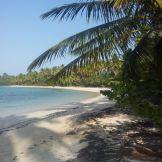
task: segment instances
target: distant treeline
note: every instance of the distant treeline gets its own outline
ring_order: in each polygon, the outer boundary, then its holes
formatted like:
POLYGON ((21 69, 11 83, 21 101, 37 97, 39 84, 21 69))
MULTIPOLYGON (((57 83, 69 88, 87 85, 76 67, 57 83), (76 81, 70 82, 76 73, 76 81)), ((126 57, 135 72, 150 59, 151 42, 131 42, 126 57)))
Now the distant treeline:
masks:
MULTIPOLYGON (((103 73, 99 73, 93 71, 94 68, 91 67, 90 66, 88 70, 86 70, 88 68, 81 70, 76 73, 72 73, 71 75, 67 77, 61 78, 57 81, 54 79, 54 76, 65 66, 63 65, 59 66, 56 66, 52 68, 48 68, 42 69, 38 72, 36 71, 30 72, 26 74, 22 74, 22 73, 16 76, 12 76, 5 73, 1 76, 0 77, 0 85, 33 85, 52 86, 58 85, 63 86, 107 86, 108 84, 107 82, 109 73, 103 71, 103 73), (89 69, 93 69, 91 70, 89 70, 89 69)), ((98 68, 100 67, 95 67, 98 68)))
POLYGON ((9 85, 14 84, 14 82, 15 76, 12 76, 5 73, 2 74, 4 75, 0 75, 0 85, 9 85))

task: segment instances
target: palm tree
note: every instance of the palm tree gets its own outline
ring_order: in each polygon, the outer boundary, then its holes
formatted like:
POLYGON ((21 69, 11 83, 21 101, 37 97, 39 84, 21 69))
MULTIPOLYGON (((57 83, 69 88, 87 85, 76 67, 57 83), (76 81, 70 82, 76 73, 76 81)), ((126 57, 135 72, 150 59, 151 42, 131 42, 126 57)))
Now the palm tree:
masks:
POLYGON ((162 28, 162 15, 161 0, 87 0, 85 1, 83 0, 76 3, 69 4, 59 7, 51 9, 50 11, 42 15, 42 19, 50 18, 54 19, 58 18, 61 20, 74 20, 77 15, 86 16, 87 22, 88 22, 92 19, 98 22, 102 22, 102 24, 98 26, 92 28, 81 32, 66 39, 55 45, 46 51, 33 61, 28 68, 29 71, 33 69, 41 66, 44 62, 53 60, 57 57, 62 57, 67 55, 71 55, 77 57, 73 61, 63 68, 55 77, 56 79, 70 74, 77 69, 78 69, 89 64, 94 64, 94 66, 101 62, 106 61, 111 62, 113 57, 115 56, 120 59, 124 56, 122 55, 131 48, 132 49, 130 60, 142 58, 139 56, 146 56, 148 51, 144 48, 145 40, 154 32, 159 34, 162 28))

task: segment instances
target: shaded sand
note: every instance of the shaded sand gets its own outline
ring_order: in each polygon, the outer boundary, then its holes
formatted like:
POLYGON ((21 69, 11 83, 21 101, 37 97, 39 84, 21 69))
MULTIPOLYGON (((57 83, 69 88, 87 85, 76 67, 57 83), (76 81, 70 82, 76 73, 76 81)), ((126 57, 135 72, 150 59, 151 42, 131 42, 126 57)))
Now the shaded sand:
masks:
MULTIPOLYGON (((26 114, 23 114, 19 116, 12 117, 12 125, 7 124, 3 124, 4 127, 0 129, 0 162, 65 162, 104 162, 133 161, 153 161, 158 162, 162 161, 161 156, 162 152, 161 132, 151 126, 146 122, 141 121, 139 118, 135 117, 132 113, 125 109, 123 110, 114 106, 114 103, 109 101, 107 98, 99 95, 98 97, 84 101, 80 103, 71 103, 58 106, 52 110, 43 110, 26 114), (153 151, 153 144, 150 145, 152 139, 155 147, 153 151), (151 140, 145 137, 151 137, 151 140), (147 136, 151 133, 151 136, 147 136)), ((8 116, 8 119, 1 119, 1 121, 6 121, 10 119, 8 116)))
MULTIPOLYGON (((0 161, 3 162, 19 161, 20 162, 42 162, 46 161, 47 162, 64 161, 75 158, 80 149, 86 147, 87 143, 86 142, 80 143, 80 140, 84 137, 79 134, 71 136, 67 134, 73 130, 73 122, 72 118, 77 115, 93 109, 96 107, 97 109, 96 103, 103 102, 103 106, 106 106, 104 97, 99 95, 98 97, 89 99, 85 101, 78 103, 70 103, 65 105, 61 105, 53 108, 53 110, 43 110, 29 113, 25 114, 20 114, 16 116, 11 116, 3 118, 0 118, 0 161)), ((90 90, 88 88, 84 88, 85 91, 99 92, 99 89, 95 88, 90 90)), ((72 89, 77 89, 76 87, 72 89)))

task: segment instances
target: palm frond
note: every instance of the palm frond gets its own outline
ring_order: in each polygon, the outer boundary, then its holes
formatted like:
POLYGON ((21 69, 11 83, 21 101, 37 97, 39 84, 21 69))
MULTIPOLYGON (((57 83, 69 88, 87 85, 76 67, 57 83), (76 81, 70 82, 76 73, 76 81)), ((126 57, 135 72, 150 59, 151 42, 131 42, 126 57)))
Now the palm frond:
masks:
POLYGON ((47 61, 52 61, 50 60, 57 58, 55 57, 60 57, 65 56, 66 52, 70 53, 74 50, 73 49, 77 48, 83 44, 88 42, 90 40, 95 38, 101 33, 105 30, 109 29, 107 28, 112 28, 118 24, 124 22, 122 21, 126 19, 124 18, 117 20, 109 23, 103 24, 93 28, 86 30, 68 38, 62 41, 58 44, 54 46, 48 50, 46 51, 32 62, 28 68, 29 71, 37 67, 40 67, 43 63, 47 61))
POLYGON ((106 23, 79 33, 62 41, 45 52, 32 62, 28 68, 29 71, 37 67, 40 67, 44 62, 49 61, 57 57, 61 57, 66 55, 67 53, 71 55, 79 56, 80 57, 84 56, 89 57, 89 53, 93 53, 94 49, 98 49, 103 48, 99 54, 103 53, 105 49, 107 57, 107 47, 109 47, 109 51, 111 51, 110 55, 113 53, 117 54, 120 56, 122 52, 125 52, 129 48, 134 45, 136 36, 142 35, 146 32, 141 30, 148 30, 151 20, 150 16, 154 16, 154 7, 150 5, 154 4, 155 0, 148 0, 146 3, 141 0, 128 1, 126 0, 102 0, 98 1, 90 0, 89 1, 65 5, 61 7, 55 8, 48 12, 42 15, 42 19, 48 18, 52 18, 54 19, 60 17, 60 19, 69 19, 73 20, 80 12, 81 15, 85 14, 88 21, 92 18, 96 20, 101 19, 108 23, 106 23), (150 14, 150 9, 153 13, 150 14))
POLYGON ((56 58, 57 57, 61 57, 66 55, 67 53, 73 55, 81 55, 82 53, 90 51, 104 43, 107 42, 107 44, 113 44, 113 46, 117 46, 120 44, 127 46, 127 43, 122 43, 122 39, 129 40, 129 38, 128 31, 130 34, 130 30, 134 35, 133 31, 136 31, 137 27, 135 24, 134 20, 126 17, 127 18, 122 18, 118 20, 104 24, 98 26, 84 31, 79 33, 64 40, 58 44, 54 46, 45 52, 32 62, 28 68, 29 71, 37 67, 40 67, 44 62, 49 61, 56 58))
POLYGON ((74 72, 75 73, 82 68, 87 66, 88 65, 93 64, 94 67, 101 63, 101 62, 110 60, 110 57, 107 52, 103 53, 102 54, 101 49, 94 49, 96 50, 86 53, 85 53, 82 55, 78 57, 67 65, 60 71, 55 75, 53 79, 56 81, 60 78, 65 77, 70 75, 74 72))
POLYGON ((102 1, 88 0, 90 1, 74 3, 70 4, 62 5, 64 6, 54 8, 47 12, 42 15, 42 19, 49 18, 55 19, 59 17, 60 20, 71 20, 75 19, 78 14, 82 15, 80 16, 86 15, 86 18, 88 22, 91 18, 95 20, 100 20, 107 22, 112 21, 116 19, 118 19, 124 16, 125 15, 124 12, 123 8, 114 8, 115 3, 116 2, 112 0, 104 1, 100 0, 102 1))
POLYGON ((56 7, 45 13, 40 17, 43 19, 50 18, 55 19, 59 18, 59 20, 71 20, 75 19, 77 15, 86 16, 87 21, 91 20, 89 19, 93 19, 96 21, 100 20, 98 21, 110 22, 125 16, 133 16, 137 15, 139 16, 140 14, 147 15, 144 13, 150 13, 150 10, 154 10, 158 7, 156 1, 157 0, 149 0, 145 1, 141 0, 135 0, 131 1, 125 0, 88 0, 85 2, 86 1, 75 3, 67 4, 60 7, 56 7))
POLYGON ((127 62, 127 66, 129 66, 130 71, 137 72, 139 68, 146 68, 142 65, 147 65, 152 64, 152 66, 156 66, 155 64, 155 60, 154 60, 156 56, 155 55, 155 46, 157 43, 159 39, 156 38, 158 34, 156 32, 150 31, 149 30, 142 38, 136 46, 129 54, 127 62))
MULTIPOLYGON (((93 68, 98 67, 98 65, 103 64, 103 62, 107 64, 105 65, 111 65, 114 63, 111 63, 114 58, 114 57, 118 59, 122 59, 122 55, 120 55, 121 53, 117 50, 120 50, 115 48, 112 44, 106 44, 108 45, 103 44, 91 50, 84 53, 75 59, 75 60, 71 62, 67 65, 52 78, 56 81, 57 81, 61 78, 63 78, 72 74, 72 73, 76 73, 82 69, 83 68, 87 67, 89 65, 93 65, 93 68)), ((98 68, 97 72, 98 74, 102 72, 101 70, 100 72, 98 68)), ((107 69, 109 69, 112 67, 107 66, 106 70, 107 69)))
MULTIPOLYGON (((117 52, 118 52, 114 47, 112 48, 109 46, 102 45, 104 46, 99 46, 99 47, 85 53, 80 56, 66 66, 60 71, 55 75, 53 79, 56 81, 60 79, 59 78, 65 77, 77 72, 78 71, 82 68, 87 66, 88 65, 92 65, 92 63, 94 67, 100 64, 101 63, 106 62, 110 63, 111 61, 114 57, 115 56, 120 60, 124 59, 123 58, 123 55, 119 56, 117 52)), ((142 65, 143 64, 154 61, 153 60, 153 53, 154 52, 150 51, 150 34, 152 33, 150 30, 149 32, 145 34, 145 36, 141 38, 141 39, 134 49, 129 54, 128 63, 127 61, 127 66, 130 70, 135 72, 137 67, 136 64, 137 62, 142 65)), ((157 40, 153 42, 154 46, 156 43, 157 40)), ((98 71, 99 73, 101 72, 99 71, 98 71)))
MULTIPOLYGON (((73 50, 73 53, 79 55, 77 54, 81 55, 83 53, 93 50, 93 49, 98 47, 103 46, 103 48, 108 46, 111 45, 114 49, 115 50, 116 48, 120 49, 121 52, 119 52, 120 54, 123 53, 129 48, 133 47, 133 46, 135 42, 135 38, 141 34, 137 29, 137 27, 135 24, 131 24, 131 26, 127 25, 131 22, 130 20, 128 24, 125 24, 125 22, 122 23, 117 25, 112 28, 107 28, 109 29, 105 30, 97 36, 94 38, 89 40, 88 42, 81 45, 73 50)), ((137 26, 140 27, 140 25, 137 26)))

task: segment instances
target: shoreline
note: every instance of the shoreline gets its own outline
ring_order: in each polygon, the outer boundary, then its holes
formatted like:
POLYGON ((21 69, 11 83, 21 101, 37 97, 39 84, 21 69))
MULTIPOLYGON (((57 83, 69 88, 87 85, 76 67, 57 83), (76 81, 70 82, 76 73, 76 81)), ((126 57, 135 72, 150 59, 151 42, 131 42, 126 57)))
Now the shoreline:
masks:
MULTIPOLYGON (((56 106, 57 109, 44 110, 33 112, 19 116, 19 122, 11 125, 11 126, 0 129, 0 161, 5 162, 55 162, 88 162, 111 161, 120 161, 121 159, 124 161, 150 161, 150 160, 158 162, 162 161, 161 155, 161 151, 159 148, 162 140, 162 132, 155 128, 149 125, 148 121, 141 120, 129 111, 114 106, 114 102, 108 100, 107 97, 101 96, 98 92, 98 96, 79 103, 69 103, 64 105, 56 106)), ((6 119, 10 121, 10 118, 6 119)))
POLYGON ((91 92, 95 92, 99 93, 101 89, 102 90, 106 90, 110 88, 102 87, 88 87, 74 86, 64 86, 66 87, 62 86, 32 86, 18 85, 9 85, 4 87, 15 87, 20 88, 18 87, 22 88, 20 87, 25 88, 40 88, 55 89, 62 89, 71 90, 84 91, 91 92))
MULTIPOLYGON (((0 161, 8 161, 15 162, 13 161, 24 162, 31 162, 29 161, 36 162, 42 162, 46 161, 53 162, 57 162, 69 160, 77 157, 77 153, 81 149, 87 146, 87 142, 83 143, 80 143, 84 136, 80 134, 73 136, 67 134, 72 131, 73 131, 74 127, 72 123, 78 115, 91 111, 102 110, 102 109, 112 105, 114 103, 107 102, 107 98, 99 94, 99 89, 93 88, 93 92, 98 93, 97 97, 89 98, 81 102, 77 103, 78 102, 72 103, 68 103, 64 105, 58 105, 53 109, 47 110, 49 109, 22 114, 13 118, 7 117, 6 121, 10 121, 11 123, 5 126, 0 128, 0 161), (41 156, 40 157, 44 160, 36 160, 33 154, 37 157, 41 156), (52 156, 47 156, 49 153, 48 148, 52 152, 52 156), (70 149, 66 148, 63 143, 65 143, 70 149), (39 154, 42 149, 44 150, 43 153, 39 154), (52 148, 50 147, 52 142, 52 148), (13 148, 13 150, 10 149, 13 148)), ((79 88, 79 89, 75 87, 74 89, 87 91, 87 88, 79 88)), ((91 87, 88 91, 92 91, 91 87)), ((62 87, 56 87, 62 89, 62 87)), ((0 122, 3 123, 3 121, 0 122)))
MULTIPOLYGON (((46 107, 35 110, 31 110, 27 112, 18 113, 11 115, 1 116, 0 119, 0 132, 1 134, 1 130, 5 129, 9 127, 12 127, 12 125, 16 125, 21 122, 25 122, 24 121, 22 118, 20 121, 19 117, 24 116, 26 117, 25 121, 31 120, 32 119, 33 121, 33 118, 46 118, 46 116, 47 116, 54 113, 55 112, 60 112, 59 108, 60 109, 62 109, 63 106, 65 109, 69 109, 71 107, 76 108, 74 107, 79 107, 83 104, 92 104, 101 100, 106 97, 100 94, 100 88, 96 87, 95 88, 91 87, 70 87, 52 86, 25 86, 13 85, 11 86, 7 86, 7 87, 30 88, 42 88, 57 89, 74 90, 94 93, 94 96, 89 97, 91 98, 84 99, 78 102, 68 102, 64 104, 53 105, 52 108, 48 108, 46 107), (70 105, 70 107, 68 106, 66 105, 70 105)), ((4 87, 6 87, 5 85, 4 87)), ((103 91, 103 88, 102 89, 103 91)))
MULTIPOLYGON (((69 102, 62 104, 57 104, 52 106, 52 108, 50 108, 46 107, 34 110, 30 110, 26 112, 16 113, 18 114, 5 115, 4 117, 15 115, 16 116, 24 115, 37 112, 41 111, 45 111, 52 110, 59 106, 63 106, 69 104, 78 104, 89 103, 94 102, 100 99, 104 95, 100 94, 100 90, 105 90, 108 88, 92 87, 84 87, 70 86, 66 87, 60 86, 31 86, 15 85, 11 85, 7 86, 1 86, 4 87, 23 88, 34 88, 51 89, 56 89, 67 90, 80 91, 87 92, 91 92, 94 94, 86 99, 80 100, 82 101, 69 102)), ((3 116, 0 116, 0 118, 3 118, 3 116)))

